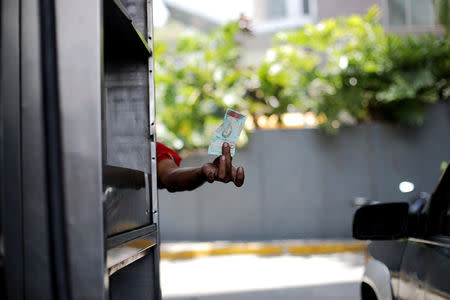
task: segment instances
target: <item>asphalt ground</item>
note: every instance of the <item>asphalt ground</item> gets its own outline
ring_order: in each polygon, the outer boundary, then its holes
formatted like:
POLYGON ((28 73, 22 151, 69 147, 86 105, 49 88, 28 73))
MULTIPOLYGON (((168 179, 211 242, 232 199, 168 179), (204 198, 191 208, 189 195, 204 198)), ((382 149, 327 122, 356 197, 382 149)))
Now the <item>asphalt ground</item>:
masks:
POLYGON ((163 299, 169 300, 239 300, 260 299, 264 300, 275 299, 331 299, 354 300, 359 299, 359 283, 362 277, 364 257, 362 253, 339 253, 335 254, 321 254, 301 256, 285 255, 276 256, 238 255, 211 256, 182 260, 161 260, 161 282, 163 299))

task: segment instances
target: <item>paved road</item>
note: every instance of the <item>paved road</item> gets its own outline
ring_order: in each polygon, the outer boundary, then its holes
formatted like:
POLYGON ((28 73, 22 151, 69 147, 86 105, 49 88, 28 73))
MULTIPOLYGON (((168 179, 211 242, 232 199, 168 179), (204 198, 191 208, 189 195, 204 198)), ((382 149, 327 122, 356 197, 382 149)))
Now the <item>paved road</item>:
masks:
POLYGON ((161 281, 163 298, 169 300, 217 300, 290 299, 331 299, 354 300, 359 299, 359 284, 363 271, 363 254, 347 253, 336 254, 304 256, 292 256, 288 255, 273 257, 263 257, 251 255, 236 255, 207 257, 187 260, 161 261, 161 281))

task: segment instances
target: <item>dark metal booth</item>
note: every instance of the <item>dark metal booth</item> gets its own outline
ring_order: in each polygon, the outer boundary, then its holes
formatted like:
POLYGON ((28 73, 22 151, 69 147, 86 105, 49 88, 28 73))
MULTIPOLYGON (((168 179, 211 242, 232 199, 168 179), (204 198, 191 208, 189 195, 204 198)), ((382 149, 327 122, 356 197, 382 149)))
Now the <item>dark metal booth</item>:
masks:
POLYGON ((152 0, 1 0, 0 28, 1 74, 0 95, 0 299, 161 299, 159 276, 159 244, 153 60, 152 0))

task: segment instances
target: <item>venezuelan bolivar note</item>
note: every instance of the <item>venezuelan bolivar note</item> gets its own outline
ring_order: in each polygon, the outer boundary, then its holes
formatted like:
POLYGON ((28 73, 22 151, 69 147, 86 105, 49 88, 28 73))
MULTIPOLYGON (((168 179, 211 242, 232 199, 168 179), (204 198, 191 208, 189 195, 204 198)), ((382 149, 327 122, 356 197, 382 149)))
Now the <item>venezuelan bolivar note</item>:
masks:
POLYGON ((222 155, 222 144, 225 142, 229 143, 230 147, 231 147, 230 152, 231 156, 234 156, 236 144, 244 125, 247 116, 231 109, 227 109, 225 114, 223 123, 216 130, 211 140, 210 145, 208 150, 208 154, 217 155, 222 155))

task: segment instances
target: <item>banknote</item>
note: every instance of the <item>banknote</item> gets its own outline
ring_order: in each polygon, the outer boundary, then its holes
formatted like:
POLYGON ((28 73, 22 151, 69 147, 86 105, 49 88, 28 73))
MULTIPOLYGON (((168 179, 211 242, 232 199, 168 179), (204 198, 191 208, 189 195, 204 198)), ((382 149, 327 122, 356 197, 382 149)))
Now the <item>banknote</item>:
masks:
POLYGON ((233 157, 235 153, 236 144, 239 138, 241 132, 244 126, 245 121, 247 116, 239 112, 235 111, 231 109, 227 109, 224 118, 223 122, 216 130, 211 140, 208 151, 208 154, 217 155, 222 155, 222 144, 225 142, 229 143, 230 147, 230 153, 233 157))

